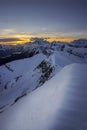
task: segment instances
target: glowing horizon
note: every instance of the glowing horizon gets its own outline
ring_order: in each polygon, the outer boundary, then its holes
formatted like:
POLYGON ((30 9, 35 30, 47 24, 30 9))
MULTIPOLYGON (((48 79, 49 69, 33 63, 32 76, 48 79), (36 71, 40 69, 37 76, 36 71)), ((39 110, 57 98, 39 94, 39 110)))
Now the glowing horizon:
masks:
MULTIPOLYGON (((15 45, 20 44, 24 44, 28 42, 32 42, 33 41, 32 38, 42 38, 49 42, 57 41, 64 42, 70 42, 77 39, 78 38, 63 38, 59 37, 61 38, 57 37, 45 37, 39 36, 35 37, 37 36, 33 37, 35 36, 29 37, 24 37, 19 35, 14 37, 13 37, 9 37, 9 40, 7 37, 5 38, 4 36, 4 40, 8 40, 8 41, 4 41, 6 42, 2 41, 0 42, 0 44, 9 45, 15 45), (11 38, 11 41, 10 39, 11 38), (14 40, 14 38, 15 38, 15 39, 14 40), (13 40, 12 41, 12 39, 13 39, 13 40)), ((0 38, 1 40, 2 40, 2 38, 0 38)))
MULTIPOLYGON (((73 37, 63 37, 63 38, 62 37, 42 37, 42 36, 37 36, 37 37, 36 36, 28 37, 28 36, 25 36, 25 37, 21 36, 22 35, 14 36, 14 37, 9 37, 8 39, 7 37, 4 37, 4 40, 3 41, 0 41, 0 44, 3 44, 3 45, 17 45, 17 44, 24 44, 29 42, 33 42, 32 38, 42 38, 45 39, 46 41, 50 42, 50 43, 54 41, 57 41, 58 42, 59 41, 59 42, 68 42, 68 43, 81 38, 73 38, 73 37), (6 41, 7 39, 8 41, 6 41), (12 40, 12 39, 14 39, 12 40), (11 39, 11 40, 10 40, 11 39), (5 40, 5 41, 4 41, 5 40)), ((2 38, 0 38, 0 40, 2 40, 2 38)), ((85 38, 86 39, 86 38, 85 38)))
MULTIPOLYGON (((2 32, 4 33, 0 33, 0 44, 12 45, 23 44, 24 44, 28 42, 32 42, 32 39, 35 38, 42 38, 49 42, 57 41, 64 42, 72 42, 74 40, 85 38, 87 39, 86 35, 84 37, 83 33, 73 33, 69 34, 71 33, 65 33, 55 32, 57 33, 53 32, 49 33, 44 33, 40 34, 38 33, 34 34, 28 33, 23 32, 19 33, 16 31, 12 29, 6 29, 2 32)), ((86 33, 84 31, 84 33, 85 35, 86 33)))

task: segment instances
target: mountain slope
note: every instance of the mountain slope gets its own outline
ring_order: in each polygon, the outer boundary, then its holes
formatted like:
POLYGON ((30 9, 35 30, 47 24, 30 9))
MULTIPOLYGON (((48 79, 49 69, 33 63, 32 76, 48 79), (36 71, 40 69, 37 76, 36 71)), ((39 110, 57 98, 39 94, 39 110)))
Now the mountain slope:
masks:
POLYGON ((87 102, 87 87, 86 89, 87 83, 86 79, 87 73, 87 40, 80 39, 69 44, 67 43, 54 42, 50 44, 48 42, 41 39, 37 39, 32 43, 28 43, 24 45, 18 45, 14 47, 12 46, 0 46, 0 103, 0 130, 17 130, 15 129, 22 130, 58 130, 56 129, 63 130, 87 130, 87 124, 86 126, 87 116, 86 112, 87 106, 86 107, 87 102), (12 121, 12 125, 10 125, 11 119, 12 121), (7 119, 9 116, 9 120, 7 119))
MULTIPOLYGON (((0 107, 0 112, 3 112, 9 106, 14 104, 21 98, 34 90, 39 87, 49 79, 55 74, 55 65, 53 59, 52 61, 52 56, 51 56, 47 58, 45 55, 41 54, 38 54, 34 56, 34 57, 21 60, 11 62, 0 67, 0 107)), ((59 71, 61 68, 59 65, 56 70, 59 71)))
POLYGON ((13 106, 0 115, 0 129, 3 130, 87 130, 87 77, 87 66, 82 64, 72 64, 65 67, 57 74, 50 80, 44 84, 44 85, 33 92, 24 98, 19 101, 13 106))
MULTIPOLYGON (((20 99, 37 88, 41 86, 48 80, 53 76, 65 66, 69 64, 76 63, 82 63, 86 64, 87 63, 87 59, 85 56, 85 58, 74 55, 74 53, 77 54, 79 48, 71 47, 64 43, 64 50, 61 51, 56 49, 61 46, 61 47, 63 46, 62 43, 57 43, 52 45, 51 44, 51 48, 49 48, 50 45, 47 43, 43 43, 43 41, 41 45, 41 41, 38 42, 40 43, 36 42, 31 44, 28 44, 24 45, 24 50, 30 51, 29 47, 30 49, 31 47, 31 51, 35 50, 35 52, 39 50, 39 53, 34 55, 31 57, 19 60, 16 60, 0 66, 0 108, 2 108, 0 111, 1 113, 11 105, 14 104, 20 99), (71 48, 72 49, 72 53, 68 50, 71 48), (55 47, 54 50, 53 49, 52 51, 53 47, 55 47)), ((81 56, 85 54, 83 52, 84 51, 80 51, 81 56)), ((84 49, 82 48, 79 49, 82 50, 84 49)))

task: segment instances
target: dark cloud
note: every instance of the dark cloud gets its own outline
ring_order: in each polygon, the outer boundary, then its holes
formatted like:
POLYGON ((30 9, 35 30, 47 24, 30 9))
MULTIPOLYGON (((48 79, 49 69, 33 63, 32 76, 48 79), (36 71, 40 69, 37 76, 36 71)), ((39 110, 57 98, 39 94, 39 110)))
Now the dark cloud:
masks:
POLYGON ((7 38, 3 39, 0 39, 0 42, 12 42, 15 41, 13 42, 18 41, 23 41, 21 39, 17 38, 7 38))

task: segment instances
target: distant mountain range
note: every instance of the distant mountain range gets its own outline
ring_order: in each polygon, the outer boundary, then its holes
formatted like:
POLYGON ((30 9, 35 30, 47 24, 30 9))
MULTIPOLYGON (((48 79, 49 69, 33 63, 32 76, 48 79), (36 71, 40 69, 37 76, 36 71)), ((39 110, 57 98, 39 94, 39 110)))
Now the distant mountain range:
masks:
POLYGON ((59 51, 66 53, 71 54, 75 56, 84 58, 87 57, 87 50, 86 52, 87 45, 87 41, 86 39, 82 39, 76 40, 70 43, 58 42, 54 42, 50 43, 43 39, 35 38, 34 41, 35 42, 23 44, 14 46, 10 45, 0 45, 0 65, 2 65, 6 63, 11 62, 11 61, 25 58, 31 57, 37 54, 42 53, 46 55, 48 55, 52 53, 52 52, 59 51))

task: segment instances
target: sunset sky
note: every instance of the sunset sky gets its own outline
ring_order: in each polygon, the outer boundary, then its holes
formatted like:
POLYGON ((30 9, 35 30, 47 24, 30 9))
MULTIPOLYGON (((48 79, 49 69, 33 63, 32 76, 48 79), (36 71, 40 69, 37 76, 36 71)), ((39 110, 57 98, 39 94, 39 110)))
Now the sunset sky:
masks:
POLYGON ((4 43, 9 44, 7 43, 13 44, 11 43, 15 44, 22 43, 30 41, 29 39, 32 37, 49 37, 50 39, 50 41, 56 39, 56 40, 65 41, 71 41, 75 39, 83 38, 87 38, 87 0, 0 0, 0 43, 4 43))

